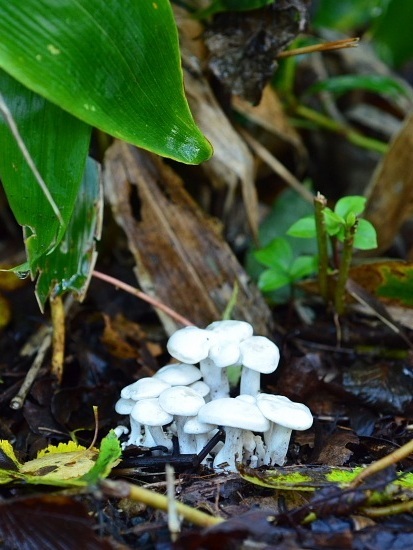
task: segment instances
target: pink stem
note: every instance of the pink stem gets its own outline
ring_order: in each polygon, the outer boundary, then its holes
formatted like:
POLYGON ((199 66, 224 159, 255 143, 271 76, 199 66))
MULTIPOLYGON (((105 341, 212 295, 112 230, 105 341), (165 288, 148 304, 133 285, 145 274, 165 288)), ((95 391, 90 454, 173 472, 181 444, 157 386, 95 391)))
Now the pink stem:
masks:
POLYGON ((135 288, 115 278, 95 270, 92 272, 93 276, 102 280, 135 296, 161 310, 175 320, 185 326, 194 326, 194 323, 179 314, 158 300, 135 288))

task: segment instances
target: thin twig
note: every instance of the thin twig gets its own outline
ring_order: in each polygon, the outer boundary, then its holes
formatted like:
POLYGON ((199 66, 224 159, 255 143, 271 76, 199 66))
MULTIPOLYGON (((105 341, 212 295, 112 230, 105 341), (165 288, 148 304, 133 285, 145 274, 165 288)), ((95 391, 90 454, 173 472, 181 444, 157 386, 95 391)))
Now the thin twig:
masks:
POLYGON ((63 226, 64 222, 61 213, 50 192, 45 182, 39 172, 28 150, 15 122, 14 118, 7 105, 2 94, 0 92, 0 110, 23 156, 33 174, 43 193, 48 201, 60 224, 63 226))
POLYGON ((368 150, 375 151, 381 154, 385 154, 388 149, 388 144, 376 139, 363 135, 349 126, 331 118, 304 105, 300 104, 294 107, 294 114, 298 115, 305 119, 314 123, 320 127, 336 133, 346 138, 350 143, 368 150))
MULTIPOLYGON (((128 498, 134 501, 139 502, 157 509, 168 511, 168 498, 164 496, 139 486, 123 481, 102 480, 100 484, 101 489, 107 494, 116 498, 128 498)), ((201 511, 179 502, 176 502, 177 511, 184 519, 192 523, 201 527, 209 527, 220 524, 224 521, 222 518, 209 515, 201 511)))
POLYGON ((158 300, 135 288, 115 278, 95 270, 91 273, 95 277, 105 281, 106 282, 129 293, 150 304, 154 307, 162 311, 178 322, 185 326, 192 326, 195 324, 158 300))
POLYGON ((413 453, 413 439, 407 443, 381 459, 373 463, 359 473, 357 477, 353 480, 349 487, 350 488, 355 488, 362 484, 367 478, 383 470, 388 467, 393 465, 402 460, 406 458, 413 453))
POLYGON ((174 468, 170 464, 166 464, 165 468, 166 474, 167 488, 168 510, 168 528, 170 532, 172 542, 176 542, 177 539, 181 530, 181 525, 178 513, 177 505, 177 501, 175 499, 175 481, 174 468))
POLYGON ((348 38, 336 41, 326 42, 328 43, 315 44, 311 45, 284 51, 279 53, 276 58, 279 59, 294 56, 316 52, 321 52, 356 47, 359 45, 359 37, 353 38, 348 38))
POLYGON ((29 391, 41 368, 44 358, 52 342, 52 331, 49 329, 38 349, 37 354, 16 396, 10 401, 10 407, 15 410, 21 409, 29 391))
POLYGON ((52 362, 51 360, 52 367, 51 371, 60 384, 62 380, 63 372, 65 341, 65 311, 62 298, 61 296, 57 296, 50 299, 50 308, 53 331, 52 354, 52 362))
POLYGON ((253 150, 264 162, 292 188, 301 195, 303 199, 312 204, 313 202, 313 194, 301 184, 301 182, 277 159, 260 143, 258 141, 242 128, 238 127, 238 131, 253 150))

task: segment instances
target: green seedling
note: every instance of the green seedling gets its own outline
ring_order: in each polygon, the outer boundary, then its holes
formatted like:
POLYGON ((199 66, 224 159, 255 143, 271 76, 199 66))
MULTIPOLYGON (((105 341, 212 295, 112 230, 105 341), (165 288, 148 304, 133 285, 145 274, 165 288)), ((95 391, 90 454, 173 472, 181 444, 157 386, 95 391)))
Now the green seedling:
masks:
POLYGON ((318 246, 318 273, 320 292, 325 301, 329 301, 332 293, 330 287, 328 274, 336 273, 333 295, 335 308, 338 314, 343 313, 345 305, 344 298, 346 285, 354 249, 367 250, 377 248, 377 239, 376 232, 372 224, 366 220, 359 218, 365 208, 366 198, 359 196, 350 196, 341 198, 336 204, 334 210, 326 206, 326 199, 320 193, 314 198, 315 216, 308 216, 300 219, 291 226, 287 233, 291 236, 303 238, 316 238, 318 246), (329 242, 332 246, 333 268, 331 269, 329 259, 329 242))
POLYGON ((304 255, 294 258, 294 252, 289 242, 285 239, 281 237, 277 237, 270 242, 266 247, 255 252, 254 257, 268 269, 261 273, 258 283, 260 289, 264 292, 268 292, 280 289, 288 285, 292 286, 298 281, 317 272, 317 258, 314 256, 304 255))
POLYGON ((293 287, 295 283, 318 272, 319 291, 326 303, 333 301, 337 314, 343 313, 345 305, 344 298, 346 285, 354 249, 367 250, 377 247, 376 231, 371 223, 359 217, 364 211, 366 199, 360 196, 350 196, 341 198, 332 209, 327 206, 326 198, 318 193, 314 198, 314 214, 300 218, 287 231, 287 236, 317 240, 318 255, 296 255, 290 243, 286 238, 278 237, 274 239, 265 247, 254 253, 255 258, 266 268, 261 274, 258 281, 259 288, 264 292, 271 292, 287 286, 293 287))

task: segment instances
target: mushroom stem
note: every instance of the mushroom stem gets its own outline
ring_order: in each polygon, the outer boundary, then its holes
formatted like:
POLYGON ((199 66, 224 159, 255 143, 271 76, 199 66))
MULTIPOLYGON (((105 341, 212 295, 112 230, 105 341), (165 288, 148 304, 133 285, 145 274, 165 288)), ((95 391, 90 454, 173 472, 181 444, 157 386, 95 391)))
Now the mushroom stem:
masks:
POLYGON ((219 469, 223 469, 235 472, 237 471, 236 462, 242 462, 243 440, 242 434, 243 432, 242 428, 225 427, 226 436, 224 445, 220 451, 219 451, 214 460, 213 467, 219 469))
POLYGON ((276 464, 280 466, 284 464, 290 441, 292 430, 291 428, 287 428, 274 423, 272 423, 271 428, 264 435, 266 443, 266 450, 264 460, 264 464, 268 465, 272 465, 276 464))
POLYGON ((167 436, 163 430, 162 426, 148 426, 149 431, 151 435, 157 446, 165 446, 171 453, 173 447, 171 439, 167 436))
POLYGON ((217 399, 229 396, 229 385, 226 368, 221 368, 216 366, 214 360, 213 362, 209 357, 200 361, 200 368, 204 382, 210 387, 210 394, 211 400, 217 399))
POLYGON ((190 434, 185 433, 184 426, 187 420, 192 417, 176 415, 174 418, 176 427, 179 444, 179 449, 181 454, 196 454, 196 442, 194 436, 190 434))
POLYGON ((240 385, 240 394, 247 394, 256 397, 260 390, 260 372, 254 370, 243 366, 242 371, 240 385))
POLYGON ((138 446, 142 444, 141 424, 138 422, 130 415, 129 417, 131 430, 130 431, 129 437, 127 443, 126 441, 126 446, 131 445, 136 445, 138 446))

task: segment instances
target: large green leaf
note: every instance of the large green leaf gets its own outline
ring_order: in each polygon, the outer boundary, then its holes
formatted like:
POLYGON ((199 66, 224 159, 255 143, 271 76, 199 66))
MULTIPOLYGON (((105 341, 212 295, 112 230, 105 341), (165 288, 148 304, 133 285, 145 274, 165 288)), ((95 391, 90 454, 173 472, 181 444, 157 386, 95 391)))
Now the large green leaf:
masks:
POLYGON ((0 66, 22 83, 82 120, 118 138, 186 163, 199 163, 211 157, 212 148, 193 121, 184 93, 177 32, 169 0, 30 0, 8 0, 0 3, 0 66))
POLYGON ((39 303, 43 307, 49 295, 60 295, 68 291, 74 292, 80 301, 84 298, 97 255, 95 248, 96 241, 100 236, 103 202, 100 181, 100 173, 98 163, 89 157, 81 186, 77 196, 73 213, 65 233, 60 243, 51 253, 40 258, 37 266, 39 273, 36 286, 36 293, 39 303))
POLYGON ((44 255, 51 252, 61 239, 71 217, 83 174, 89 146, 91 127, 85 124, 38 95, 32 92, 5 73, 0 70, 0 89, 21 136, 55 203, 61 214, 61 221, 56 215, 49 200, 45 195, 31 169, 26 162, 15 138, 0 115, 0 176, 13 212, 19 224, 24 227, 26 239, 26 248, 30 270, 34 276, 37 270, 37 262, 44 255))

